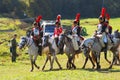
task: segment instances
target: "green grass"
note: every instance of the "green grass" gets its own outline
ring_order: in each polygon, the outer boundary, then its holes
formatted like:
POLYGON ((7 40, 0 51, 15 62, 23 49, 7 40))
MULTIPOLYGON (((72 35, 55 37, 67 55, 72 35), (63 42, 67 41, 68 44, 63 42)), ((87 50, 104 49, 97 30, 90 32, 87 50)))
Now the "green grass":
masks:
MULTIPOLYGON (((89 60, 87 64, 85 70, 81 68, 84 62, 85 58, 83 54, 79 54, 79 56, 80 57, 76 58, 75 62, 77 69, 75 70, 67 70, 66 67, 67 58, 65 54, 63 55, 59 55, 57 56, 61 65, 63 68, 63 70, 58 70, 58 67, 56 63, 54 63, 54 69, 53 71, 49 71, 49 66, 50 68, 49 62, 46 66, 45 71, 43 71, 41 70, 45 60, 45 55, 44 55, 41 57, 39 56, 36 63, 40 66, 40 68, 39 70, 35 68, 33 72, 30 72, 31 67, 29 59, 29 56, 26 54, 25 53, 27 52, 27 48, 24 50, 23 51, 17 50, 17 53, 20 55, 17 57, 17 61, 16 63, 12 63, 11 61, 9 49, 8 42, 6 42, 0 45, 0 80, 119 80, 120 78, 120 66, 114 65, 112 69, 108 70, 105 69, 109 67, 109 64, 105 61, 103 53, 101 56, 101 62, 100 62, 102 69, 101 71, 92 70, 91 68, 92 66, 89 60)), ((18 20, 14 23, 18 25, 17 26, 13 25, 14 27, 13 29, 12 26, 7 27, 6 29, 11 29, 11 28, 16 31, 12 32, 0 32, 0 41, 1 43, 2 39, 7 39, 7 40, 11 39, 12 35, 15 33, 19 34, 18 35, 17 41, 19 42, 20 36, 25 35, 25 30, 21 29, 22 22, 21 22, 18 20)), ((93 18, 89 18, 87 19, 82 19, 81 22, 81 26, 85 27, 87 28, 87 32, 89 35, 85 37, 91 37, 93 34, 94 30, 98 29, 96 28, 98 21, 98 19, 93 18)), ((120 23, 119 25, 120 19, 120 18, 114 18, 110 20, 110 25, 112 25, 114 30, 119 29, 120 29, 120 23)), ((11 24, 12 25, 15 20, 14 21, 11 19, 7 19, 3 18, 5 19, 0 19, 0 25, 6 25, 6 26, 11 24), (5 24, 5 22, 7 23, 9 24, 5 24)), ((69 26, 73 25, 72 24, 72 20, 62 20, 62 24, 69 26)), ((112 53, 110 52, 108 52, 108 59, 111 60, 112 60, 112 53)), ((0 29, 5 29, 4 26, 0 26, 0 29)))
MULTIPOLYGON (((47 80, 97 80, 95 79, 102 80, 119 80, 120 76, 119 77, 120 71, 120 66, 113 66, 113 69, 109 70, 103 70, 109 66, 109 64, 103 59, 103 55, 102 54, 101 63, 102 67, 102 71, 98 71, 90 69, 92 66, 90 62, 90 60, 88 63, 85 70, 81 69, 81 68, 83 64, 84 59, 85 59, 81 53, 79 56, 80 57, 76 59, 75 63, 77 67, 77 69, 75 70, 67 70, 65 65, 67 60, 65 55, 59 55, 57 56, 63 68, 63 70, 58 70, 57 71, 58 67, 55 62, 54 66, 54 70, 53 71, 49 71, 49 62, 46 66, 45 71, 41 71, 41 68, 44 62, 45 58, 45 56, 41 57, 38 57, 37 63, 40 67, 40 70, 38 70, 35 68, 34 72, 29 72, 31 67, 30 65, 30 61, 29 60, 28 55, 23 54, 17 58, 17 63, 11 63, 10 57, 5 57, 1 59, 0 68, 0 74, 1 80, 34 80, 32 79, 37 80, 44 80, 42 79, 47 80), (27 58, 22 58, 22 56, 24 56, 27 58)), ((108 54, 109 58, 109 60, 111 56, 109 55, 108 54)))

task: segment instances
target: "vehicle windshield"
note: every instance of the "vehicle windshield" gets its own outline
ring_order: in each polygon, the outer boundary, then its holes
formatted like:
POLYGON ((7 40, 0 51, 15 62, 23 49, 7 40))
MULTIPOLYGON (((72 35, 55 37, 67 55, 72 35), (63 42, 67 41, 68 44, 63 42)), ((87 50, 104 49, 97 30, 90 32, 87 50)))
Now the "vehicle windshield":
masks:
POLYGON ((54 31, 55 25, 46 25, 45 28, 45 32, 54 33, 54 31))

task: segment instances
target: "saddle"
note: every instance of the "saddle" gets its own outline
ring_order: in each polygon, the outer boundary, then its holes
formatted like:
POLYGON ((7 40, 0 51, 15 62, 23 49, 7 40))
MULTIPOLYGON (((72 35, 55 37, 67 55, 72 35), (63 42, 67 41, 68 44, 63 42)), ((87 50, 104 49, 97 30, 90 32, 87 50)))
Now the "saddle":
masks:
POLYGON ((113 45, 112 41, 108 35, 107 34, 106 37, 107 41, 104 41, 104 37, 105 35, 95 35, 96 39, 97 37, 102 47, 102 51, 111 49, 111 48, 113 45))

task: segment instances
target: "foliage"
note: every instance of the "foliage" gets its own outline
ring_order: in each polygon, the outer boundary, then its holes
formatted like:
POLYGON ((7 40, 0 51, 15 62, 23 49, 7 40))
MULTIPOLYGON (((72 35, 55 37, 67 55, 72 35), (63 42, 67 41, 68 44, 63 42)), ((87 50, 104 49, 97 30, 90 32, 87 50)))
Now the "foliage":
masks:
MULTIPOLYGON (((50 19, 54 18, 55 20, 55 16, 59 14, 61 14, 64 19, 66 18, 71 19, 73 19, 75 17, 76 13, 80 12, 81 13, 81 17, 85 18, 90 17, 95 17, 95 18, 99 16, 100 14, 101 9, 103 4, 102 5, 103 1, 103 0, 94 0, 90 1, 86 0, 0 0, 0 16, 10 17, 15 18, 22 18, 31 17, 35 17, 39 15, 42 15, 44 19, 50 19)), ((104 8, 105 7, 107 8, 107 12, 113 17, 120 17, 119 15, 120 11, 119 6, 120 8, 120 0, 113 0, 115 1, 111 0, 107 1, 108 0, 104 0, 104 8)))

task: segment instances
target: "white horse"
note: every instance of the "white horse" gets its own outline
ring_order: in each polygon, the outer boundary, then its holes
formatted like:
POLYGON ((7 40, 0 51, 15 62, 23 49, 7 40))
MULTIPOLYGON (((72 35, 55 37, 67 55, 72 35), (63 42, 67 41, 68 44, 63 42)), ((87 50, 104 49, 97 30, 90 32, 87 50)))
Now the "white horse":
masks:
MULTIPOLYGON (((85 53, 86 55, 90 53, 90 50, 93 52, 95 56, 91 56, 94 57, 96 58, 94 58, 95 60, 97 65, 97 69, 100 69, 101 68, 100 63, 100 54, 102 50, 103 47, 102 46, 98 38, 96 37, 92 38, 89 38, 85 40, 84 41, 81 45, 84 55, 85 53)), ((120 40, 116 38, 113 38, 114 45, 111 47, 112 48, 108 50, 112 51, 113 55, 113 59, 111 65, 110 63, 109 69, 113 67, 112 66, 114 62, 117 55, 118 49, 119 43, 120 45, 120 40)), ((83 67, 84 68, 87 62, 87 60, 86 60, 83 67)))
POLYGON ((21 49, 26 45, 28 48, 28 52, 31 62, 31 68, 32 66, 31 73, 33 71, 34 67, 34 66, 38 69, 39 69, 39 65, 38 67, 35 62, 37 58, 38 54, 39 56, 38 52, 38 48, 35 44, 32 38, 30 37, 25 36, 21 37, 21 39, 19 45, 20 50, 21 49))

